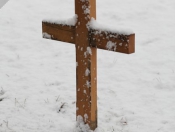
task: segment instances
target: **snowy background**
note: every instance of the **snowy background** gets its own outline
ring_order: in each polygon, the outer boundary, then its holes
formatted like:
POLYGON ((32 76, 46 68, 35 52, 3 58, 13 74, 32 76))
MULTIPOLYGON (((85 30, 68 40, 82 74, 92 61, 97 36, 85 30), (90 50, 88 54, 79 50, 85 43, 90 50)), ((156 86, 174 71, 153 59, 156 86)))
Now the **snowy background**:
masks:
MULTIPOLYGON (((102 132, 175 132, 175 36, 175 13, 175 0, 129 0, 97 0, 97 22, 107 25, 113 25, 115 29, 120 28, 130 28, 136 33, 136 53, 129 55, 102 50, 98 50, 98 129, 95 131, 102 132)), ((55 41, 47 40, 42 38, 42 20, 51 17, 55 19, 70 18, 74 15, 74 0, 9 0, 0 10, 0 132, 76 132, 75 101, 76 94, 75 73, 75 46, 71 44, 55 41), (63 108, 60 107, 64 104, 63 108)), ((3 2, 5 0, 0 0, 0 8, 3 2)))

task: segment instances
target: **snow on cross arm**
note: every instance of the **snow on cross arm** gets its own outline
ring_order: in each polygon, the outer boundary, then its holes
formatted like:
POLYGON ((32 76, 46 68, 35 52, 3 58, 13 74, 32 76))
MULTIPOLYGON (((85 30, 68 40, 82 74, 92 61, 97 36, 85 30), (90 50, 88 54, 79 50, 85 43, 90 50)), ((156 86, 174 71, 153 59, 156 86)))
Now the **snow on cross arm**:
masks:
POLYGON ((56 24, 60 24, 70 26, 75 26, 75 25, 77 22, 77 17, 79 16, 75 15, 71 18, 67 19, 66 18, 64 19, 58 19, 48 18, 43 20, 43 22, 46 22, 56 24))

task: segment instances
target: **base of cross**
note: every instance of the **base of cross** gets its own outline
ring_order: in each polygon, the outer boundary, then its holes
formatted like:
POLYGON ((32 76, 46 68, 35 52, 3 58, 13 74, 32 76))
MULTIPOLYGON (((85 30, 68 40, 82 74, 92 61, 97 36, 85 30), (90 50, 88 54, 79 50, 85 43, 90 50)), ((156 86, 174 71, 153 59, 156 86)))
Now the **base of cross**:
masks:
MULTIPOLYGON (((123 53, 130 54, 135 52, 135 34, 131 34, 127 35, 117 33, 109 31, 102 31, 91 28, 90 28, 89 32, 89 36, 86 36, 90 38, 90 46, 95 47, 99 49, 107 50, 112 51, 119 52, 123 53)), ((43 36, 43 38, 49 39, 66 42, 70 43, 75 44, 75 34, 76 26, 67 25, 51 23, 47 22, 43 21, 45 22, 42 22, 43 36)))

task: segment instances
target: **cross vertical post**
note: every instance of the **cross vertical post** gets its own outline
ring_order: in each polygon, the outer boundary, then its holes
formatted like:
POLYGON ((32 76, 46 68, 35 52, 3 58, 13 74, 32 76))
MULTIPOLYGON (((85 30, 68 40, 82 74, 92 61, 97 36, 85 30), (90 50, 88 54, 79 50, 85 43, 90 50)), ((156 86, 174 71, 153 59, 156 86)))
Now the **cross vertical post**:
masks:
POLYGON ((77 117, 81 116, 86 124, 90 124, 89 125, 92 131, 93 130, 97 127, 97 66, 96 62, 97 55, 96 57, 97 48, 95 47, 91 47, 90 41, 89 32, 87 25, 92 17, 95 19, 96 17, 96 0, 75 0, 75 14, 77 14, 78 18, 77 22, 75 26, 76 30, 75 31, 75 37, 76 57, 76 65, 77 63, 76 72, 76 89, 77 97, 76 108, 77 106, 76 113, 77 117))

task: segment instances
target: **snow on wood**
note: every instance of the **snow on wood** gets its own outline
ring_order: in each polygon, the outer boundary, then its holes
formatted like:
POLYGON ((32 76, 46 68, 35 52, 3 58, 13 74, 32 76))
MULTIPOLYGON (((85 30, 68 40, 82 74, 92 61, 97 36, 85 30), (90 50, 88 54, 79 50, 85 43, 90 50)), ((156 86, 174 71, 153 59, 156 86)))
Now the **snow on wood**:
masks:
POLYGON ((46 22, 56 24, 69 25, 67 26, 71 25, 69 26, 75 26, 75 25, 77 21, 77 15, 74 16, 74 17, 66 19, 67 18, 63 19, 44 19, 43 22, 46 22))

